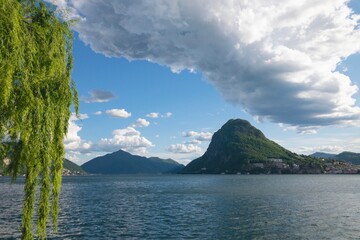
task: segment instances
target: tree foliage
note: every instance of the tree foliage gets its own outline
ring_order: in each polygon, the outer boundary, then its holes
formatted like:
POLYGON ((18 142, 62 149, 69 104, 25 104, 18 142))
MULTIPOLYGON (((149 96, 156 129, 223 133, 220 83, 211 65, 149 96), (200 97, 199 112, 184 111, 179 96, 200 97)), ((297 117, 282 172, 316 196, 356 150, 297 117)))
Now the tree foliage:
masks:
POLYGON ((37 217, 36 236, 41 239, 47 238, 46 228, 49 216, 52 215, 52 224, 55 231, 57 230, 57 218, 59 210, 59 199, 64 151, 63 141, 67 130, 71 104, 74 103, 76 111, 78 105, 77 94, 70 76, 72 65, 72 34, 68 23, 61 20, 40 0, 0 0, 0 142, 0 161, 7 157, 11 160, 8 169, 14 180, 22 170, 26 173, 24 192, 22 227, 22 239, 33 239, 33 217, 36 209, 37 217))

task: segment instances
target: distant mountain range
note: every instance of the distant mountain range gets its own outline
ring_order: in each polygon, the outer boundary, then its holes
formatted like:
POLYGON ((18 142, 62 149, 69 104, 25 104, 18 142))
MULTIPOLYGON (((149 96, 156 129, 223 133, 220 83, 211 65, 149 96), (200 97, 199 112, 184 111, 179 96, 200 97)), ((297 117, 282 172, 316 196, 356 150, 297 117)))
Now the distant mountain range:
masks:
MULTIPOLYGON (((309 156, 299 155, 288 150, 273 141, 269 140, 262 132, 250 124, 248 121, 240 119, 232 119, 227 122, 214 134, 207 150, 202 156, 190 162, 186 167, 171 159, 162 159, 155 157, 148 158, 131 154, 122 150, 92 159, 80 166, 66 159, 63 161, 64 175, 83 175, 87 173, 94 174, 148 174, 171 173, 269 173, 336 173, 340 172, 345 173, 355 173, 360 172, 356 165, 360 165, 360 154, 351 152, 343 152, 339 154, 333 154, 317 152, 309 156), (346 163, 338 163, 342 161, 346 163)), ((0 174, 4 174, 4 163, 0 163, 0 174)))
POLYGON ((184 166, 173 160, 169 159, 161 159, 156 157, 152 157, 148 158, 131 154, 120 149, 119 151, 95 158, 85 163, 81 166, 86 172, 94 174, 146 174, 169 173, 176 173, 182 170, 184 166))
MULTIPOLYGON (((310 173, 315 169, 319 169, 324 168, 323 163, 320 159, 333 160, 347 162, 356 165, 360 165, 360 154, 351 152, 343 152, 339 154, 333 154, 321 152, 317 152, 307 156, 295 154, 287 150, 276 143, 266 138, 262 132, 254 127, 247 121, 239 119, 230 120, 218 131, 214 135, 207 151, 203 156, 190 162, 186 167, 170 159, 162 159, 155 157, 148 158, 130 154, 122 150, 99 157, 95 158, 80 166, 66 159, 64 161, 63 170, 63 175, 84 175, 88 173, 95 174, 140 174, 169 173, 231 173, 246 172, 255 173, 270 172, 281 173, 279 172, 292 173, 299 172, 310 173), (300 167, 294 171, 294 166, 300 167)), ((0 174, 2 171, 2 166, 0 166, 0 174)))
POLYGON ((356 165, 360 165, 360 153, 347 152, 343 152, 339 154, 332 154, 320 152, 317 152, 310 155, 310 156, 318 158, 329 159, 335 159, 333 160, 348 162, 356 165))
POLYGON ((295 154, 272 141, 266 138, 262 132, 251 125, 248 121, 240 119, 234 119, 229 121, 218 130, 213 136, 210 144, 204 155, 192 161, 183 169, 182 173, 240 173, 245 172, 249 173, 258 172, 268 173, 275 172, 297 172, 301 171, 300 166, 306 172, 315 169, 320 172, 321 166, 321 162, 317 159, 310 157, 295 154))

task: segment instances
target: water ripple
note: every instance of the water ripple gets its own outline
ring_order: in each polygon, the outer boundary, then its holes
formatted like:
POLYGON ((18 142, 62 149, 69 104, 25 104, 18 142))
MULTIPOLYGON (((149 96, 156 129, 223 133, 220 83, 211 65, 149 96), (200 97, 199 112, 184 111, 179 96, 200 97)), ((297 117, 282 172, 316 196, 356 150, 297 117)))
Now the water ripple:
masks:
MULTIPOLYGON (((359 239, 360 211, 360 176, 325 176, 321 175, 267 176, 206 176, 175 175, 171 176, 108 176, 64 177, 61 199, 61 212, 59 217, 60 231, 58 235, 50 235, 50 239, 359 239)), ((20 237, 19 229, 21 218, 22 183, 8 184, 8 179, 0 177, 0 239, 16 239, 20 237)))

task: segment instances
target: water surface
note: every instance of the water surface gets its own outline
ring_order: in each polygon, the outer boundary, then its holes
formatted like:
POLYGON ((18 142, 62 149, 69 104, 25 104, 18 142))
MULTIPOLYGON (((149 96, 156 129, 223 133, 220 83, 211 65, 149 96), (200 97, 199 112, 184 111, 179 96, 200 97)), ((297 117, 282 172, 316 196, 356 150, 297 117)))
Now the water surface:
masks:
MULTIPOLYGON (((63 178, 59 224, 59 235, 50 235, 50 239, 360 239, 360 175, 185 175, 173 175, 141 176, 133 175, 131 176, 102 176, 68 177, 63 178)), ((20 235, 22 188, 23 184, 21 180, 14 184, 9 184, 9 178, 0 177, 0 239, 17 239, 20 235)))

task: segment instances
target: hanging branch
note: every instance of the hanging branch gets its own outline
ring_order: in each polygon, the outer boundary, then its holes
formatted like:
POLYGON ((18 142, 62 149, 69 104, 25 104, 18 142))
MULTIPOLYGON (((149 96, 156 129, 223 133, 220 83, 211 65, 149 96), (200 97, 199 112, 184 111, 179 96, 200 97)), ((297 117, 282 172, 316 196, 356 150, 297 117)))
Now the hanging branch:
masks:
POLYGON ((22 239, 33 239, 33 218, 36 204, 38 217, 36 232, 37 238, 43 239, 47 236, 46 227, 48 223, 48 218, 51 212, 53 229, 57 232, 57 219, 59 211, 59 200, 64 152, 63 141, 67 131, 71 103, 75 103, 75 110, 79 109, 76 90, 70 76, 73 63, 72 58, 72 34, 67 22, 60 20, 41 0, 0 0, 0 144, 0 161, 6 158, 10 158, 10 164, 7 169, 14 181, 20 172, 25 172, 26 179, 24 190, 23 215, 22 220, 22 239), (35 194, 39 187, 40 195, 35 194))

